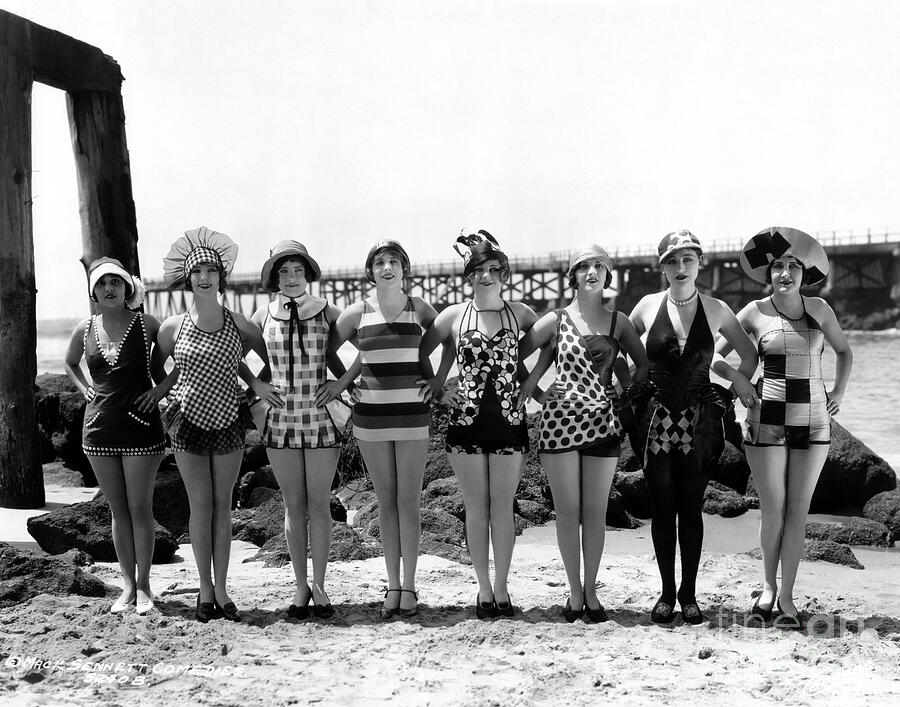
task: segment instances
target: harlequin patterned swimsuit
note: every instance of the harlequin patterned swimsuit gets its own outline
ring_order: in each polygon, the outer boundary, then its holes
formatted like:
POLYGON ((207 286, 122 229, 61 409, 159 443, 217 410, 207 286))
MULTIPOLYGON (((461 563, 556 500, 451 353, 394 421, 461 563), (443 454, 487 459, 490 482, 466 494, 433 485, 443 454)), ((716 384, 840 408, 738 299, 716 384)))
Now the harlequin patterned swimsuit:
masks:
POLYGON ((327 304, 323 299, 318 312, 305 319, 294 318, 291 323, 290 308, 291 302, 286 298, 280 297, 269 306, 263 328, 263 335, 272 371, 271 383, 282 392, 285 406, 269 408, 263 437, 266 446, 273 448, 319 448, 337 446, 341 441, 341 436, 324 407, 318 407, 315 403, 316 390, 328 378, 326 357, 330 326, 325 313, 327 304))
POLYGON ((623 428, 613 407, 612 371, 619 351, 619 341, 613 337, 618 312, 613 312, 610 333, 606 335, 589 334, 585 336, 579 333, 567 310, 560 309, 556 311, 558 321, 556 344, 556 382, 565 389, 562 397, 544 402, 540 425, 540 445, 542 453, 557 453, 578 451, 587 456, 618 457, 623 428))
POLYGON ((237 382, 237 369, 242 356, 242 340, 228 309, 223 311, 223 326, 215 332, 207 332, 197 327, 187 311, 184 315, 174 349, 173 357, 180 373, 178 380, 171 394, 172 400, 164 415, 173 450, 201 454, 227 454, 243 448, 245 427, 250 413, 244 414, 239 404, 240 388, 237 382))
POLYGON ((804 300, 804 315, 798 319, 791 319, 776 311, 759 334, 758 349, 763 366, 763 376, 756 382, 760 404, 748 410, 744 432, 745 444, 752 446, 783 446, 796 449, 807 449, 811 445, 830 444, 830 417, 827 411, 827 400, 821 365, 821 356, 824 349, 824 335, 818 322, 806 312, 804 300))
POLYGON ((676 450, 686 454, 693 449, 694 427, 702 397, 710 385, 709 370, 714 351, 714 342, 702 302, 698 299, 696 312, 683 349, 680 350, 677 336, 668 313, 667 298, 663 297, 656 317, 648 333, 646 347, 650 368, 649 379, 658 386, 655 398, 656 406, 650 422, 646 451, 651 454, 668 453, 676 450))
POLYGON ((84 334, 84 351, 95 394, 86 406, 83 430, 83 447, 85 454, 96 456, 133 456, 162 454, 164 450, 164 436, 158 408, 146 413, 139 411, 134 400, 153 387, 149 366, 150 354, 143 315, 135 313, 113 358, 108 358, 100 346, 96 314, 90 318, 84 334))
POLYGON ((501 328, 491 337, 479 330, 479 312, 470 301, 460 320, 457 355, 459 408, 451 409, 446 439, 446 451, 473 454, 511 454, 528 452, 528 436, 523 412, 516 407, 519 322, 506 302, 500 312, 501 328))

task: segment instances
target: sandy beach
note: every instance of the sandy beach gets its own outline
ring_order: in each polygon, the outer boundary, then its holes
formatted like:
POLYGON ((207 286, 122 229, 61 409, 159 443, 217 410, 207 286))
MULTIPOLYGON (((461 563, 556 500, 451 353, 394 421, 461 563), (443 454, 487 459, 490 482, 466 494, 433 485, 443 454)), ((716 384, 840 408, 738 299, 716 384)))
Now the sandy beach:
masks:
MULTIPOLYGON (((693 628, 677 617, 670 627, 652 625, 647 614, 657 596, 658 580, 648 527, 608 532, 599 593, 611 617, 607 624, 565 623, 560 612, 568 594, 552 525, 528 530, 518 540, 509 584, 514 602, 521 610, 513 619, 478 621, 471 606, 477 589, 471 567, 425 554, 419 564, 420 613, 415 619, 380 621, 377 614, 385 576, 382 558, 330 564, 327 587, 338 612, 332 620, 285 621, 293 584, 290 567, 268 568, 250 559, 258 548, 234 542, 230 593, 244 613, 242 624, 219 620, 203 625, 192 619, 198 583, 189 545, 182 545, 174 562, 152 568, 158 610, 147 616, 108 614, 110 599, 41 595, 21 605, 0 610, 0 703, 19 705, 78 704, 326 704, 504 705, 617 703, 738 704, 761 701, 793 704, 886 703, 900 695, 900 599, 896 589, 900 558, 899 552, 854 549, 865 570, 804 561, 801 565, 797 605, 810 617, 803 633, 756 626, 745 617, 760 574, 759 562, 745 552, 755 547, 756 511, 732 520, 706 515, 706 543, 698 589, 709 623, 693 628)), ((30 546, 24 520, 36 511, 4 511, 0 537, 20 547, 30 546)), ((82 500, 94 490, 49 487, 48 504, 82 500)), ((89 570, 112 586, 119 582, 118 566, 99 562, 89 570)))

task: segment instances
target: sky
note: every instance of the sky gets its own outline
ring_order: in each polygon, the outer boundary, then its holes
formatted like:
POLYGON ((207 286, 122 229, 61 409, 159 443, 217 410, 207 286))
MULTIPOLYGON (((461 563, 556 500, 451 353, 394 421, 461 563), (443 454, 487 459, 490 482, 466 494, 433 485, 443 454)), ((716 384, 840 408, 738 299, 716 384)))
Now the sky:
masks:
MULTIPOLYGON (((852 1, 490 1, 340 2, 196 0, 0 0, 1 8, 99 47, 121 65, 142 274, 161 275, 161 259, 181 232, 202 225, 227 233, 241 246, 236 271, 257 272, 275 241, 300 239, 324 268, 360 266, 372 242, 387 236, 403 242, 415 263, 455 259, 450 245, 461 229, 487 228, 510 254, 540 253, 594 241, 610 248, 653 243, 675 228, 691 228, 702 240, 745 239, 769 225, 789 225, 809 231, 900 227, 900 4, 891 0, 852 1)), ((74 167, 62 92, 36 84, 33 96, 34 235, 39 319, 86 313, 88 302, 72 294, 84 285, 74 167)))

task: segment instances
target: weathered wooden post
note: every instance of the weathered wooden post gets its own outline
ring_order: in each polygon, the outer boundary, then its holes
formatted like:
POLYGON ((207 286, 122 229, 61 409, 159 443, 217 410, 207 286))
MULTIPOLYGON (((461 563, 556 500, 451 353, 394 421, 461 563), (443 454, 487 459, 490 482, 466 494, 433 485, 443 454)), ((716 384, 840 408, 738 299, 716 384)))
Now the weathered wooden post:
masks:
POLYGON ((70 128, 77 166, 84 265, 103 254, 119 258, 129 270, 138 273, 136 224, 124 127, 124 112, 121 94, 122 75, 117 63, 96 48, 0 9, 0 213, 0 506, 29 508, 45 505, 33 386, 36 370, 35 285, 30 183, 31 157, 31 91, 34 80, 67 91, 70 128))

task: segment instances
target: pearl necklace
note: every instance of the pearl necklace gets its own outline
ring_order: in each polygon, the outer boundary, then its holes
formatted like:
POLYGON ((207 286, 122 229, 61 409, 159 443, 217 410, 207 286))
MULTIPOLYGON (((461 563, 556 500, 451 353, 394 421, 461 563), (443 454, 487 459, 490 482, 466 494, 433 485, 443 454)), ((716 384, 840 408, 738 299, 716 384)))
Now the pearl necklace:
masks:
POLYGON ((679 307, 687 306, 697 298, 698 294, 698 290, 695 289, 693 293, 688 297, 686 299, 680 300, 677 299, 672 296, 671 292, 667 292, 667 296, 669 300, 675 305, 679 307))

